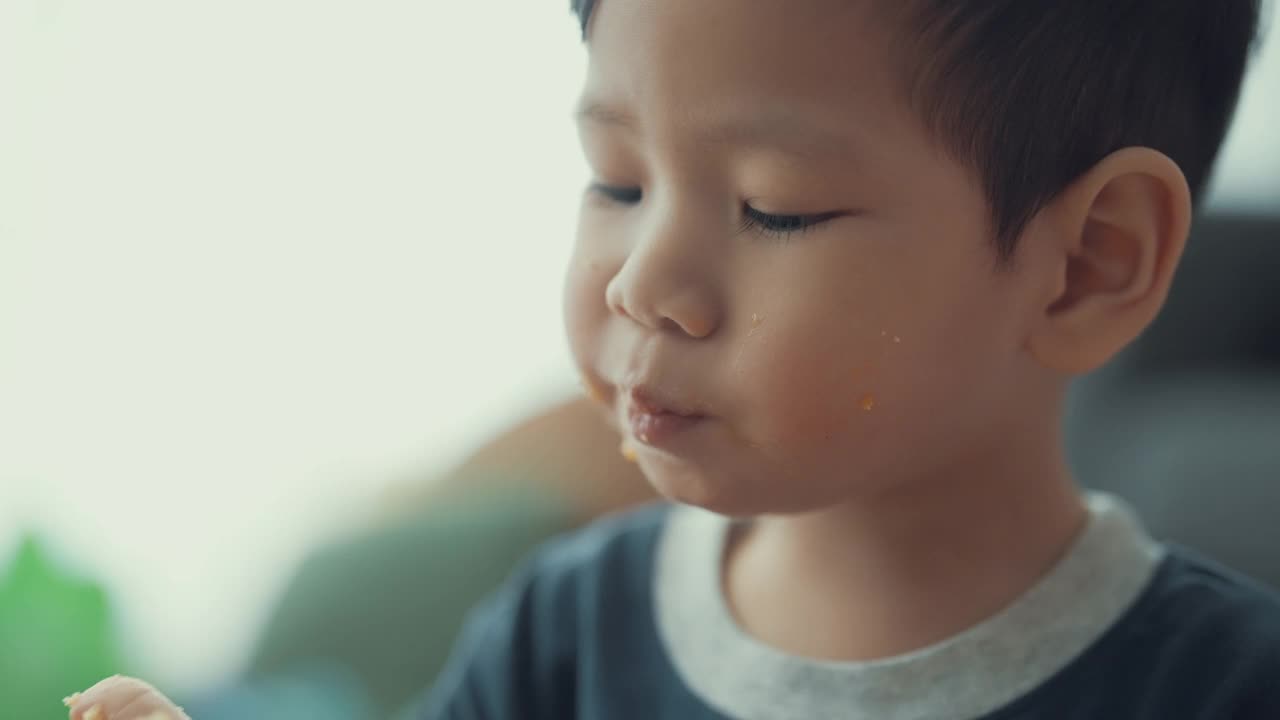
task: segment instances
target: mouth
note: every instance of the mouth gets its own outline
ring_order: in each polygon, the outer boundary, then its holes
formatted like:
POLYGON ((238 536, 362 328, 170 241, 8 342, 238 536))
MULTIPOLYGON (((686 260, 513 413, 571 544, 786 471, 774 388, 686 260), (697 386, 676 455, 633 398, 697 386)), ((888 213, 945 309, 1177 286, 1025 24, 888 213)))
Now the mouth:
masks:
POLYGON ((668 397, 662 397, 650 388, 634 387, 627 394, 627 418, 631 433, 641 443, 655 448, 668 449, 679 437, 706 421, 708 417, 700 411, 687 405, 679 403, 668 397))
POLYGON ((691 406, 659 393, 648 386, 639 385, 633 387, 625 393, 631 409, 645 414, 658 415, 667 414, 690 418, 701 417, 705 414, 691 406))

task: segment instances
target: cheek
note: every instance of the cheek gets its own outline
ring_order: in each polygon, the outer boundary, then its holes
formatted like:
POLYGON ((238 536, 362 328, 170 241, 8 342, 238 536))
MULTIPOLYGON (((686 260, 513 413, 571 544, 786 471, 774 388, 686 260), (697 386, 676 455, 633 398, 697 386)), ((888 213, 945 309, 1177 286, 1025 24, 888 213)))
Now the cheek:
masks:
POLYGON ((832 328, 843 335, 810 331, 779 332, 762 338, 754 353, 744 354, 741 370, 734 378, 734 386, 744 405, 736 431, 749 459, 733 473, 740 487, 754 488, 753 501, 770 512, 800 512, 828 505, 850 491, 851 470, 875 471, 884 462, 875 455, 887 449, 881 441, 889 417, 882 408, 891 393, 879 366, 884 356, 879 330, 832 328))
POLYGON ((824 445, 847 432, 850 424, 862 420, 879 401, 876 383, 882 359, 876 338, 841 328, 781 328, 763 338, 743 366, 736 382, 744 395, 757 405, 751 415, 759 423, 754 429, 766 444, 774 444, 785 450, 800 452, 824 445))
POLYGON ((857 298, 839 294, 856 292, 847 284, 830 284, 810 302, 775 310, 776 323, 765 327, 742 352, 732 382, 742 400, 750 404, 742 434, 775 457, 835 463, 857 462, 870 468, 901 455, 966 408, 960 397, 984 367, 975 353, 989 338, 973 336, 973 321, 965 328, 963 317, 980 317, 971 304, 952 309, 946 303, 922 308, 921 303, 893 302, 898 292, 869 279, 859 284, 857 298))
POLYGON ((578 247, 571 259, 565 274, 562 298, 562 310, 566 333, 573 356, 580 366, 590 367, 597 350, 600 336, 609 312, 605 300, 605 290, 608 278, 600 261, 589 256, 578 247))

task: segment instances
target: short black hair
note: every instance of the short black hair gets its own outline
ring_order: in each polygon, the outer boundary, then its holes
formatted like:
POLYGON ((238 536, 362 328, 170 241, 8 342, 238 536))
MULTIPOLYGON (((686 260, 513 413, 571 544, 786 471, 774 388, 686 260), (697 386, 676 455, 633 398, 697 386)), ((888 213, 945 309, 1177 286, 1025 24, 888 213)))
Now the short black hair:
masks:
MULTIPOLYGON (((1013 258, 1018 239, 1032 217, 1071 183, 1112 152, 1131 146, 1150 147, 1170 157, 1182 169, 1197 203, 1201 199, 1237 105, 1245 69, 1257 36, 1262 0, 911 0, 900 3, 883 0, 888 19, 905 34, 899 63, 908 99, 944 148, 981 178, 991 211, 995 246, 1002 262, 1013 258)), ((597 0, 570 0, 584 37, 597 0)))

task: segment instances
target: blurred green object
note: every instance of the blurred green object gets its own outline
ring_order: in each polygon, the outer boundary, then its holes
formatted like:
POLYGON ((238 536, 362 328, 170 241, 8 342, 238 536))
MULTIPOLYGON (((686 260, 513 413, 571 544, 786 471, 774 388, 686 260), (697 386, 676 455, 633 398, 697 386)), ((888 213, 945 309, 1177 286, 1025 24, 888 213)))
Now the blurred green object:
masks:
POLYGON ((7 569, 0 572, 0 697, 4 705, 4 717, 25 720, 54 720, 68 717, 60 699, 123 669, 106 591, 95 583, 67 574, 52 561, 36 537, 27 534, 19 544, 18 551, 7 569))

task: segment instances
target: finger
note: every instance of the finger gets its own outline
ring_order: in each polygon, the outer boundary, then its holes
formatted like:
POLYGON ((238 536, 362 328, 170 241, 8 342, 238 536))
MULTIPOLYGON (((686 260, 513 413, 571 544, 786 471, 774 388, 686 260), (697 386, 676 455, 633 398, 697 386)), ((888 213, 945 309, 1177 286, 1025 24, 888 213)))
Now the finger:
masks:
POLYGON ((152 686, 138 679, 120 676, 113 676, 99 682, 89 689, 63 700, 71 706, 70 720, 190 720, 182 710, 152 686))

